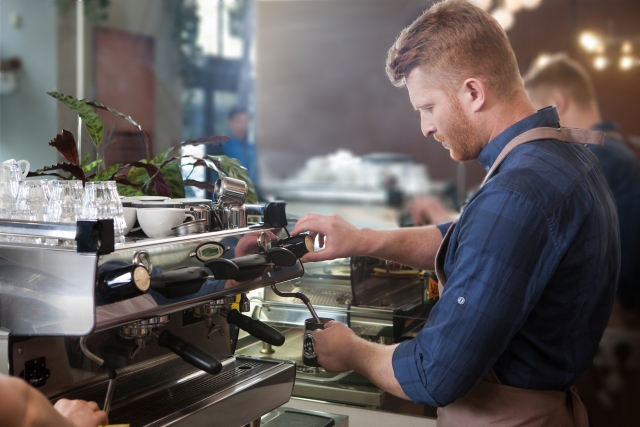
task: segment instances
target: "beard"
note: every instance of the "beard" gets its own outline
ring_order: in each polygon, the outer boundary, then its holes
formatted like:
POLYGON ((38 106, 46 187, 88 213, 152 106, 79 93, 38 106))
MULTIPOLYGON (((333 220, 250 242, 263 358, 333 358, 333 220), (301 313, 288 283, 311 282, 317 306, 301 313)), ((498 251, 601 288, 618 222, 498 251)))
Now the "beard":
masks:
POLYGON ((446 125, 444 126, 442 134, 435 134, 434 137, 438 142, 445 142, 449 148, 451 159, 458 161, 467 161, 477 159, 481 151, 483 146, 482 142, 484 138, 479 130, 474 127, 470 120, 466 115, 459 100, 454 96, 451 97, 452 105, 452 110, 446 125))

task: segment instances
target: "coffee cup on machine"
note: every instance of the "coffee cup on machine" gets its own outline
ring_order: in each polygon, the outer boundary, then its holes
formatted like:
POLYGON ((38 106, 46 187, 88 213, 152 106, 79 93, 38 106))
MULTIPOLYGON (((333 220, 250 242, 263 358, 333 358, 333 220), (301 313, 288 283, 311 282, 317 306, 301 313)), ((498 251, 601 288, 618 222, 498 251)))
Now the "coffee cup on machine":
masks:
POLYGON ((305 328, 303 338, 303 351, 302 360, 304 365, 314 367, 318 367, 322 366, 318 362, 317 356, 315 352, 315 345, 313 337, 313 332, 318 329, 324 329, 324 326, 327 322, 335 320, 330 318, 319 317, 320 323, 319 323, 313 318, 305 319, 305 328))
POLYGON ((148 237, 155 238, 173 236, 174 232, 172 228, 183 223, 187 219, 191 221, 195 219, 193 215, 185 213, 184 209, 178 208, 137 208, 137 218, 141 228, 148 237))

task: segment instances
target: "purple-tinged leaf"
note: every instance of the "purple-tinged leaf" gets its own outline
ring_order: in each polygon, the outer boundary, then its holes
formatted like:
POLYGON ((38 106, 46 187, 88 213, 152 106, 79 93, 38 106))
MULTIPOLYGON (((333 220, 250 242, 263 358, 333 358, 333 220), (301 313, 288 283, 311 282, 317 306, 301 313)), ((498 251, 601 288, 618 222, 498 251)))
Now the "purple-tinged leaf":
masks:
POLYGON ((170 188, 166 183, 162 174, 157 166, 148 163, 140 162, 132 162, 130 165, 132 166, 146 169, 147 172, 154 185, 154 190, 157 196, 170 196, 170 188))
MULTIPOLYGON (((33 175, 29 174, 28 176, 35 176, 46 175, 41 172, 46 172, 60 170, 68 172, 77 179, 86 182, 87 180, 83 171, 80 166, 68 163, 58 163, 58 164, 42 168, 37 171, 33 175)), ((55 175, 59 176, 64 179, 69 179, 57 174, 48 174, 51 175, 55 175)))
POLYGON ((50 141, 49 145, 57 149, 64 157, 68 161, 72 164, 78 165, 79 161, 79 157, 77 149, 77 145, 75 139, 73 135, 69 130, 63 129, 62 133, 57 135, 54 139, 50 141))

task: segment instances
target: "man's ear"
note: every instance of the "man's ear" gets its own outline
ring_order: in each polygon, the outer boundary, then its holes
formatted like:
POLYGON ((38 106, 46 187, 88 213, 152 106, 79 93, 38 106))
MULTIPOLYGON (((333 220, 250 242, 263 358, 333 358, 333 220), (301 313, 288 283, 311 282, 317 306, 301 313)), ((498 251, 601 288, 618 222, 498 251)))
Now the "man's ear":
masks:
POLYGON ((479 80, 475 78, 469 78, 464 81, 459 94, 464 108, 471 113, 476 113, 482 110, 482 109, 485 104, 487 94, 485 85, 479 80))
POLYGON ((558 115, 564 115, 570 106, 570 99, 567 93, 559 90, 552 90, 551 97, 552 105, 555 105, 558 113, 558 115))

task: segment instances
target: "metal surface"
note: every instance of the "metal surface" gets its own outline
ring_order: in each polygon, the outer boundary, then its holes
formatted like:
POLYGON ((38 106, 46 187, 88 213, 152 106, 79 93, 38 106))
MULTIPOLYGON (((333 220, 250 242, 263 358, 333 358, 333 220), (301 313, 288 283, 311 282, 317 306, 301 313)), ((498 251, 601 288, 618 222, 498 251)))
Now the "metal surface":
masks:
POLYGON ((225 209, 239 218, 230 218, 229 229, 185 236, 154 239, 132 236, 105 255, 80 254, 71 247, 0 242, 0 329, 0 351, 0 372, 27 376, 44 393, 54 400, 65 397, 103 402, 111 421, 140 426, 221 426, 237 427, 253 421, 289 400, 295 375, 295 366, 290 362, 233 358, 238 338, 238 327, 229 324, 219 311, 240 301, 240 310, 248 308, 248 299, 242 293, 301 276, 304 271, 300 261, 289 267, 270 266, 259 277, 244 281, 217 280, 207 271, 203 260, 193 255, 208 245, 221 249, 214 256, 230 259, 259 253, 258 239, 259 233, 274 234, 276 243, 288 237, 286 229, 278 222, 265 226, 233 228, 246 223, 245 206, 232 206, 225 209), (136 268, 144 265, 152 280, 147 293, 111 293, 108 299, 100 289, 100 278, 111 272, 136 268), (193 362, 198 355, 207 360, 219 360, 223 371, 211 376, 184 362, 172 351, 193 362), (169 345, 160 337, 171 337, 175 340, 169 345))
POLYGON ((252 337, 243 338, 236 353, 254 357, 261 357, 267 360, 274 359, 284 359, 296 362, 296 379, 293 391, 293 396, 366 406, 379 407, 384 403, 386 396, 385 392, 381 390, 364 378, 357 374, 348 372, 336 374, 326 372, 321 368, 307 367, 302 364, 303 331, 299 329, 287 329, 282 331, 286 338, 284 346, 272 348, 273 353, 269 354, 262 353, 263 346, 261 342, 252 337))
MULTIPOLYGON (((211 426, 213 422, 217 426, 237 427, 249 423, 288 401, 290 397, 296 370, 291 362, 271 361, 239 357, 230 361, 219 375, 211 376, 192 367, 176 357, 167 357, 147 364, 140 369, 126 369, 119 372, 119 381, 115 388, 114 399, 109 416, 111 424, 129 424, 133 427, 146 426, 211 426)), ((71 389, 50 397, 53 402, 63 398, 81 398, 91 400, 104 394, 108 381, 104 376, 77 385, 71 389)))
POLYGON ((299 292, 290 293, 286 293, 280 292, 274 283, 271 287, 272 291, 277 295, 284 298, 290 297, 300 299, 307 307, 316 323, 322 323, 318 315, 312 305, 308 297, 303 294, 299 292))
POLYGON ((0 328, 0 374, 9 375, 11 366, 10 363, 10 348, 9 343, 10 331, 4 328, 0 328))
POLYGON ((217 202, 224 206, 238 206, 243 205, 246 199, 248 191, 247 185, 244 181, 227 177, 223 177, 216 181, 214 189, 214 195, 217 202))
POLYGON ((196 219, 191 221, 178 225, 172 228, 176 236, 184 236, 192 234, 198 234, 206 232, 206 219, 196 219))
POLYGON ((0 233, 7 234, 31 236, 47 237, 52 239, 73 240, 76 238, 77 227, 76 224, 62 223, 46 223, 29 221, 13 220, 0 220, 0 233))
POLYGON ((345 415, 332 414, 327 412, 297 409, 286 406, 281 407, 266 414, 261 419, 262 424, 258 424, 259 427, 288 427, 292 425, 283 420, 288 413, 293 413, 299 416, 296 422, 301 423, 305 423, 304 418, 308 418, 307 423, 311 424, 319 418, 322 419, 331 420, 334 422, 333 427, 349 427, 349 417, 345 415))
POLYGON ((0 243, 0 326, 11 330, 13 335, 42 336, 71 335, 85 335, 93 329, 95 324, 94 308, 95 304, 94 294, 96 271, 96 254, 79 254, 71 247, 47 247, 46 249, 41 246, 0 243))

